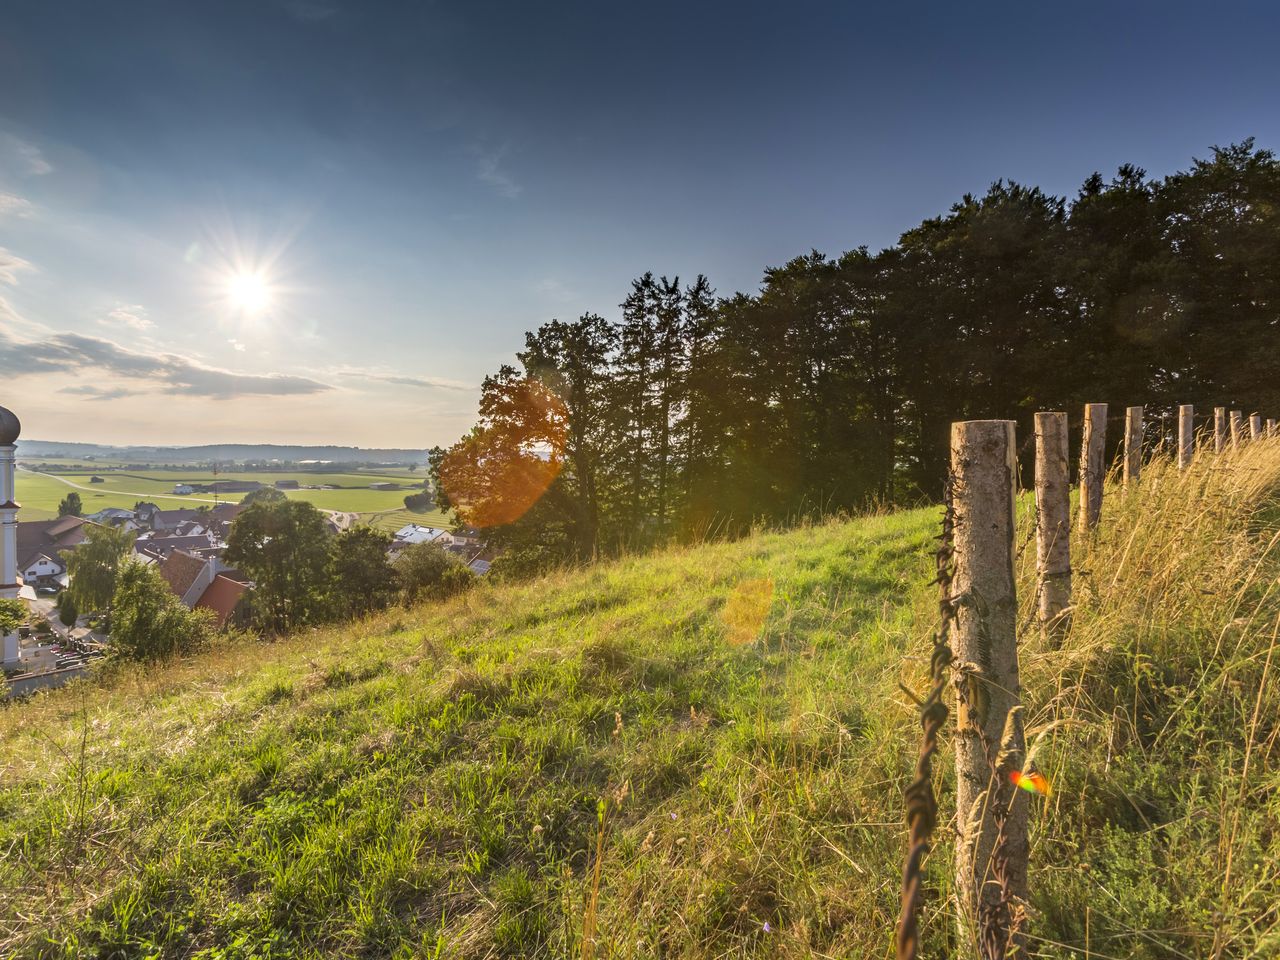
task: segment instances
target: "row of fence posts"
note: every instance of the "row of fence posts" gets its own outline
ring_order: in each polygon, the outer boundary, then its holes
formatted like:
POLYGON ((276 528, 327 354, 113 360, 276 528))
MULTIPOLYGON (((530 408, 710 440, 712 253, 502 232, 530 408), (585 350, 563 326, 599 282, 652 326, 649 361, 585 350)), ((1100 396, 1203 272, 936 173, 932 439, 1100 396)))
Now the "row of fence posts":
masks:
MULTIPOLYGON (((931 760, 947 709, 940 703, 944 671, 948 665, 956 701, 955 741, 957 829, 955 886, 965 930, 977 930, 979 954, 986 960, 998 960, 1024 947, 1022 931, 1027 894, 1028 804, 1011 780, 1023 768, 1025 750, 1017 649, 1017 600, 1015 584, 1015 509, 1018 466, 1014 421, 990 420, 952 423, 951 470, 939 563, 942 621, 933 656, 934 689, 920 709, 925 732, 914 780, 906 792, 910 847, 904 870, 902 908, 896 945, 899 960, 916 960, 919 946, 917 916, 922 896, 922 870, 937 812, 931 784, 931 760)), ((1070 628, 1072 588, 1068 423, 1066 412, 1044 412, 1035 414, 1035 491, 1039 625, 1049 639, 1059 643, 1070 628)), ((1107 469, 1105 453, 1108 404, 1086 404, 1079 469, 1081 532, 1090 533, 1100 522, 1107 469)), ((1216 407, 1212 427, 1213 450, 1218 453, 1264 437, 1280 437, 1278 421, 1216 407)), ((1143 466, 1144 408, 1126 408, 1121 456, 1123 484, 1137 482, 1143 466)), ((1179 469, 1188 469, 1195 455, 1194 407, 1186 404, 1178 408, 1176 457, 1179 469)))

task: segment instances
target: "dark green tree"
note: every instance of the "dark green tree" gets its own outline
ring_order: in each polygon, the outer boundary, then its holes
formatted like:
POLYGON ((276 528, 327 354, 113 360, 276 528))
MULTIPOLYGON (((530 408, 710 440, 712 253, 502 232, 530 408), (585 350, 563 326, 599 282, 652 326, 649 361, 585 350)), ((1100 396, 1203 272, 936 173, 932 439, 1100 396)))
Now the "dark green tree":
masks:
POLYGON ((248 575, 255 583, 253 607, 265 629, 283 631, 323 620, 330 611, 331 590, 329 533, 323 514, 308 501, 281 499, 258 500, 236 518, 228 535, 225 559, 248 575))
POLYGON ((210 611, 188 609, 174 594, 157 568, 130 560, 121 567, 112 607, 111 649, 116 655, 129 660, 152 661, 195 652, 207 645, 213 634, 214 617, 210 611))
POLYGON ((86 540, 66 555, 69 585, 65 593, 80 612, 108 612, 115 593, 119 571, 134 543, 133 535, 123 529, 94 524, 86 526, 86 540))
POLYGON ((58 517, 73 516, 78 517, 82 516, 83 506, 81 497, 78 492, 72 491, 66 495, 59 504, 58 509, 58 517))
POLYGON ((366 526, 356 526, 343 531, 332 539, 332 595, 336 612, 345 618, 355 618, 384 608, 394 601, 399 589, 396 573, 389 562, 388 553, 392 540, 390 535, 366 526))

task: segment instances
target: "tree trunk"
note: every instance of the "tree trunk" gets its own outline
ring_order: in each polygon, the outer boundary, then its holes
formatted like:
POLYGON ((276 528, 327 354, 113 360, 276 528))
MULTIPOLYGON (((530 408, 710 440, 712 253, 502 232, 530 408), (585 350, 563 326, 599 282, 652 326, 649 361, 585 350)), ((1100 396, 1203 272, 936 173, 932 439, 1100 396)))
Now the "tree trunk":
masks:
POLYGON ((1059 639, 1065 634, 1069 625, 1069 608, 1071 599, 1069 454, 1067 414, 1062 412, 1035 413, 1036 458, 1035 465, 1035 486, 1037 517, 1037 561, 1039 596, 1039 619, 1046 636, 1059 639))
POLYGON ((1227 443, 1227 413, 1225 408, 1221 407, 1215 407, 1214 412, 1214 453, 1221 454, 1226 447, 1227 443))
POLYGON ((1178 466, 1180 470, 1185 470, 1191 465, 1194 449, 1194 405, 1179 405, 1178 434, 1178 466))
POLYGON ((1101 513, 1105 475, 1105 455, 1107 404, 1092 403, 1085 406, 1084 426, 1080 470, 1080 524, 1082 531, 1091 531, 1097 526, 1101 513))
POLYGON ((1125 486, 1139 479, 1142 461, 1142 449, 1144 426, 1143 420, 1144 408, 1140 406, 1131 406, 1126 409, 1123 469, 1123 482, 1125 486))
POLYGON ((951 465, 955 486, 954 589, 956 615, 949 635, 956 662, 953 678, 957 696, 956 752, 958 837, 955 860, 957 892, 965 919, 976 924, 986 957, 1004 957, 1012 928, 1010 898, 1025 898, 1027 863, 1027 803, 1010 784, 1009 773, 1021 766, 1023 751, 1016 637, 1017 608, 1014 578, 1014 517, 1016 465, 1015 426, 1012 421, 971 421, 952 424, 951 465))

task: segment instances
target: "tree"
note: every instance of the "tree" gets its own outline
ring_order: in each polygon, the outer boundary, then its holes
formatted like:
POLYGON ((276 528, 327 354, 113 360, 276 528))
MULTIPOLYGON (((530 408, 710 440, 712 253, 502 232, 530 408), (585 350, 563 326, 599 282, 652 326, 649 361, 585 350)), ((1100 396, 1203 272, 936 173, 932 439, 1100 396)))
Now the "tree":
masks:
POLYGON ((214 617, 209 610, 189 610, 173 593, 157 568, 134 561, 128 561, 121 567, 112 607, 111 647, 118 656, 131 660, 152 661, 194 652, 207 644, 212 636, 214 617))
POLYGON ((266 628, 282 631, 323 619, 330 597, 330 549, 328 529, 323 514, 309 502, 282 498, 255 501, 234 520, 228 537, 225 558, 255 581, 255 607, 266 628))
POLYGON ((64 590, 59 596, 58 609, 59 620, 64 626, 71 628, 75 626, 79 613, 73 597, 68 590, 64 590))
POLYGON ((5 598, 0 600, 0 636, 5 636, 14 633, 28 618, 27 609, 21 600, 5 598))
POLYGON ((250 492, 242 499, 241 504, 246 507, 258 503, 273 504, 283 502, 288 499, 283 492, 273 487, 263 487, 250 492))
POLYGON ((124 529, 94 524, 86 526, 86 540, 69 553, 66 558, 69 586, 65 592, 79 612, 108 611, 116 590, 118 573, 133 544, 133 536, 124 529))
POLYGON ((72 491, 58 504, 58 517, 73 516, 78 517, 82 515, 83 505, 79 492, 72 491))
POLYGON ((390 535, 365 526, 358 526, 342 531, 332 541, 332 569, 334 606, 342 616, 353 618, 384 608, 393 601, 399 588, 396 573, 389 561, 387 551, 393 540, 390 535))
POLYGON ((425 512, 430 510, 434 504, 434 500, 430 492, 425 492, 411 494, 404 496, 404 502, 406 509, 415 512, 425 512))
POLYGON ((413 603, 428 599, 442 599, 467 589, 473 584, 475 577, 471 570, 437 544, 431 543, 420 543, 409 547, 392 563, 407 602, 413 603))

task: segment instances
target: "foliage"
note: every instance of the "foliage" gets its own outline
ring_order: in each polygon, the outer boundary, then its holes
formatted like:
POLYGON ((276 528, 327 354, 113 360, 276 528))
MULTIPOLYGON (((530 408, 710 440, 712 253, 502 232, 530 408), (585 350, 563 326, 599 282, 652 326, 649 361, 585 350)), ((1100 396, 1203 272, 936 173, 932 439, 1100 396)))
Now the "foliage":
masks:
POLYGON ((8 635, 17 630, 19 626, 27 621, 28 617, 26 606, 20 599, 1 598, 0 603, 0 636, 8 635))
POLYGON ((74 627, 79 615, 79 612, 73 597, 69 590, 65 590, 58 596, 58 619, 66 628, 74 627))
POLYGON ((72 491, 66 495, 58 505, 58 517, 71 516, 78 517, 82 515, 83 509, 82 500, 78 492, 72 491))
POLYGON ((324 516, 309 502, 282 498, 258 499, 234 520, 227 541, 224 559, 247 575, 256 583, 252 605, 266 628, 281 631, 323 620, 328 612, 331 584, 329 535, 324 516))
POLYGON ((429 467, 450 503, 515 556, 510 565, 534 570, 596 554, 703 536, 709 530, 741 533, 758 520, 781 522, 939 496, 947 462, 949 424, 956 419, 1009 418, 1029 437, 1035 410, 1079 409, 1084 402, 1145 403, 1152 423, 1185 401, 1251 411, 1280 409, 1280 338, 1280 160, 1245 140, 1160 181, 1127 164, 1109 182, 1095 173, 1070 202, 1032 187, 1003 181, 904 232, 898 243, 876 254, 860 248, 832 258, 815 251, 765 271, 759 293, 716 299, 704 277, 689 285, 647 272, 634 282, 615 325, 589 314, 574 322, 552 321, 529 333, 517 361, 483 382, 478 426, 449 450, 432 453, 429 467))
MULTIPOLYGON (((0 848, 23 853, 0 859, 0 954, 51 958, 108 955, 582 957, 588 906, 592 904, 596 957, 747 958, 879 957, 889 955, 905 837, 902 798, 921 732, 914 706, 898 686, 921 690, 938 609, 931 562, 940 511, 933 507, 669 549, 514 584, 485 582, 458 598, 262 645, 245 643, 165 666, 126 671, 111 685, 53 692, 17 705, 0 731, 0 848)), ((1109 489, 1099 534, 1073 540, 1079 590, 1071 637, 1055 646, 1028 628, 1021 637, 1028 740, 1055 793, 1032 802, 1031 955, 1045 958, 1214 956, 1272 957, 1280 891, 1275 741, 1280 717, 1276 664, 1280 443, 1202 460, 1187 474, 1151 466, 1135 490, 1109 489)), ((964 957, 949 899, 952 831, 942 828, 928 867, 925 956, 964 957)), ((1020 622, 1033 623, 1035 550, 1019 559, 1020 622)), ((953 817, 949 739, 937 770, 943 826, 953 817)))
POLYGON ((406 509, 417 512, 425 512, 431 510, 435 504, 434 499, 429 492, 424 491, 419 493, 409 494, 404 497, 404 504, 406 509))
POLYGON ((283 502, 288 499, 282 491, 270 486, 264 486, 246 494, 240 502, 246 506, 258 503, 272 504, 283 502))
POLYGON ((112 607, 111 649, 118 656, 129 660, 156 661, 176 655, 193 653, 206 645, 214 632, 212 612, 205 610, 190 610, 174 594, 156 567, 131 560, 122 566, 112 607))
POLYGON ((410 546, 400 553, 392 564, 406 602, 413 603, 428 599, 443 599, 468 589, 473 585, 475 577, 471 570, 436 543, 421 543, 410 546))
POLYGON ((134 536, 124 529, 95 524, 86 526, 86 540, 66 555, 66 560, 69 585, 64 594, 69 596, 76 609, 82 612, 106 611, 109 607, 116 589, 119 569, 133 546, 134 536))
POLYGON ((389 561, 387 551, 392 541, 391 535, 362 526, 358 526, 340 532, 332 541, 332 594, 336 611, 341 616, 353 618, 384 608, 394 601, 398 592, 397 576, 389 561))

